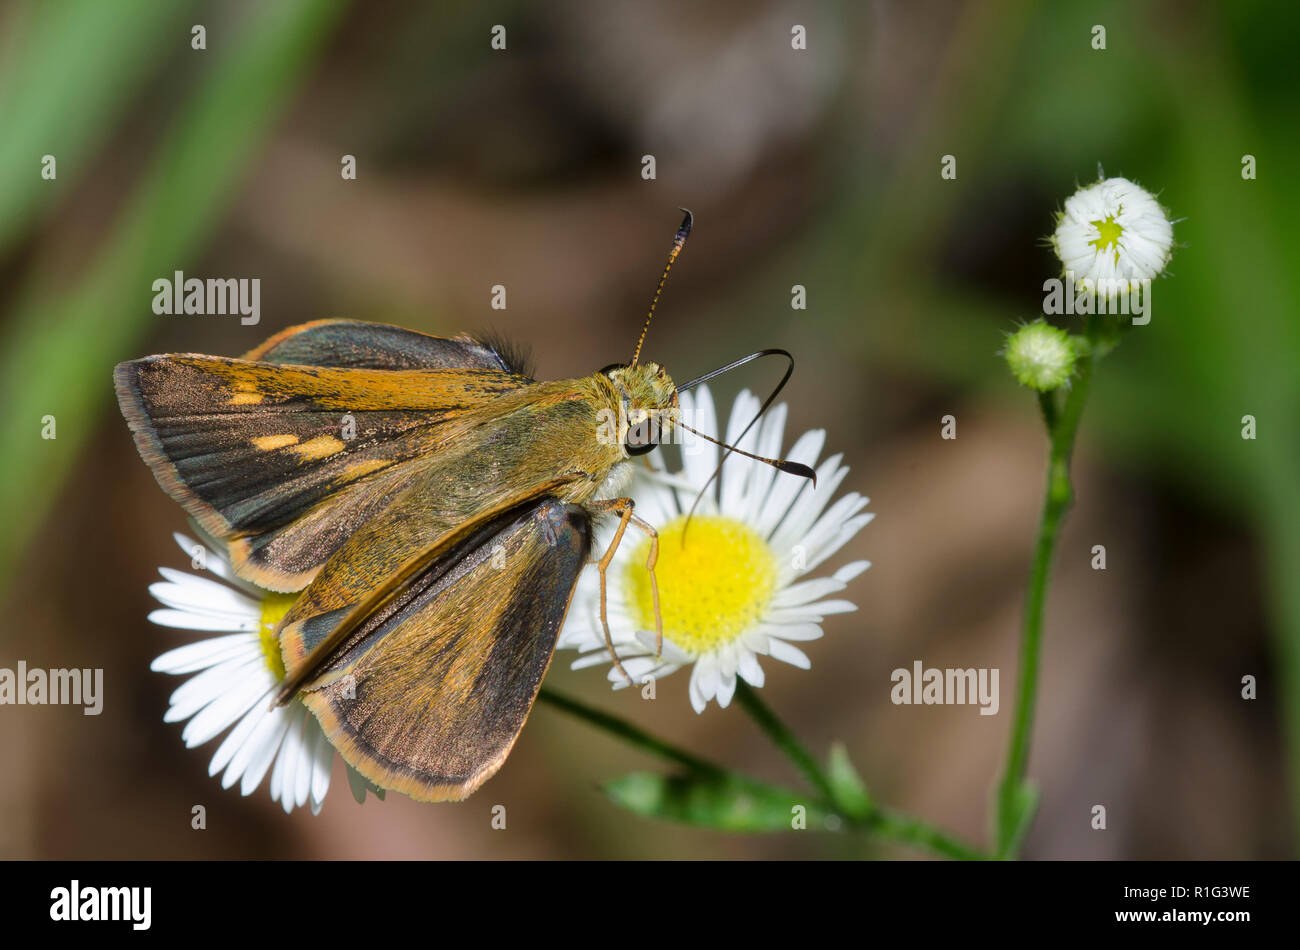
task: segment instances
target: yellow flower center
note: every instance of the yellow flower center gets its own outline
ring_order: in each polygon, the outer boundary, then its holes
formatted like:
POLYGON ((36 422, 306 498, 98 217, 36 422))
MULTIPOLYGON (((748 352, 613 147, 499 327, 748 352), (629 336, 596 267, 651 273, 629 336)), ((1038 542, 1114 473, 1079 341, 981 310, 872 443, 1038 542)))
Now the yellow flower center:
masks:
POLYGON ((1104 252, 1109 248, 1114 247, 1116 262, 1118 264, 1119 254, 1119 241, 1124 232, 1123 226, 1117 223, 1113 215, 1109 215, 1103 220, 1098 220, 1090 222, 1098 231, 1098 237, 1090 243, 1097 248, 1099 253, 1104 252))
MULTIPOLYGON (((760 620, 775 590, 778 577, 777 559, 763 538, 749 526, 734 519, 717 516, 695 516, 686 532, 684 514, 659 530, 659 554, 656 570, 665 638, 692 655, 699 656, 734 639, 760 620)), ((626 567, 626 587, 638 630, 656 630, 653 596, 645 564, 650 545, 648 538, 639 545, 626 567)))
POLYGON ((278 639, 275 635, 275 629, 300 595, 296 593, 289 594, 270 592, 265 592, 261 607, 259 634, 266 665, 278 681, 283 679, 286 673, 281 654, 278 639))

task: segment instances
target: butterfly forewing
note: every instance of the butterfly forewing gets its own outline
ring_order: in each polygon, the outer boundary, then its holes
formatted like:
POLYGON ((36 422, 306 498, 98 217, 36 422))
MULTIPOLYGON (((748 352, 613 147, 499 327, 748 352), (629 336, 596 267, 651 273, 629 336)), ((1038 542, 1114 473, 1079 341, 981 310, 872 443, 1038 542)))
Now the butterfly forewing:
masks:
POLYGON ((232 561, 243 576, 273 590, 300 590, 340 544, 408 485, 425 459, 475 425, 479 415, 496 397, 531 384, 531 379, 513 372, 498 351, 469 339, 446 340, 396 328, 345 321, 326 321, 286 331, 254 350, 255 361, 184 355, 152 357, 120 364, 115 373, 119 400, 142 455, 166 490, 213 536, 230 542, 232 561), (316 365, 283 365, 275 360, 312 360, 316 365))

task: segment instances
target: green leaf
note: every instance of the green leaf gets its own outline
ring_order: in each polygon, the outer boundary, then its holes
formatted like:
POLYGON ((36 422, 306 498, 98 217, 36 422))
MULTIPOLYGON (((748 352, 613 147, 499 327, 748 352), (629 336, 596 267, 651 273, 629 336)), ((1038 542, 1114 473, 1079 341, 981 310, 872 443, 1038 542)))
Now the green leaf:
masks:
POLYGON ((846 748, 843 743, 837 741, 831 745, 827 776, 836 806, 849 818, 864 819, 872 813, 874 806, 867 788, 849 758, 846 748))
POLYGON ((666 820, 731 832, 752 833, 826 829, 835 819, 824 805, 791 791, 722 774, 703 773, 669 776, 640 772, 628 774, 604 783, 603 790, 615 803, 642 817, 666 820))

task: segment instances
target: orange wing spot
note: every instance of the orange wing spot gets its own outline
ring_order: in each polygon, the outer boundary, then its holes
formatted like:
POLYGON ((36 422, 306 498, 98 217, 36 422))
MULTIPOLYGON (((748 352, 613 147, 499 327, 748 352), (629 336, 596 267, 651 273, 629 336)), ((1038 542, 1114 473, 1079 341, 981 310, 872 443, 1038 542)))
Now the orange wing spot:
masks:
POLYGON ((293 451, 299 455, 303 460, 318 460, 340 452, 344 449, 344 442, 332 436, 325 435, 317 437, 294 447, 293 451))
POLYGON ((299 440, 298 436, 290 434, 283 434, 279 435, 275 435, 256 437, 251 440, 253 445, 260 450, 265 451, 269 451, 296 444, 299 440))
POLYGON ((239 391, 234 393, 229 402, 230 405, 251 405, 261 403, 263 399, 263 394, 253 391, 239 391))
POLYGON ((343 476, 346 481, 358 478, 377 470, 385 467, 390 463, 386 459, 370 459, 353 462, 344 469, 343 476))

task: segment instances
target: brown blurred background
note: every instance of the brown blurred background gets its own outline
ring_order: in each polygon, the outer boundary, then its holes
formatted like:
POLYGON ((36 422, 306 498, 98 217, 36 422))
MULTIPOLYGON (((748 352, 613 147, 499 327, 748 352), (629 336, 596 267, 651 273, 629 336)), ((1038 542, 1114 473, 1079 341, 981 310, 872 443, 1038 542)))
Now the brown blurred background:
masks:
MULTIPOLYGON (((322 814, 283 814, 264 788, 245 799, 205 775, 215 743, 189 751, 161 717, 176 679, 149 673, 149 660, 188 635, 146 623, 157 565, 186 566, 169 536, 186 522, 140 461, 113 402, 110 372, 116 360, 172 350, 237 355, 286 325, 340 315, 443 333, 494 327, 531 346, 542 378, 585 374, 628 356, 679 214, 690 206, 697 228, 670 281, 646 350, 682 379, 767 345, 796 353, 788 432, 823 426, 878 516, 834 562, 865 556, 875 565, 849 588, 859 613, 829 618, 807 673, 769 661, 764 697, 820 755, 841 738, 878 798, 979 841, 1012 710, 1019 615, 1042 490, 1046 444, 1032 396, 1016 388, 997 355, 1005 332, 1041 311, 1042 281, 1059 270, 1043 240, 1062 201, 1102 166, 1154 190, 1180 221, 1171 276, 1158 283, 1153 319, 1102 366, 1075 462, 1079 500, 1068 521, 1052 591, 1031 771, 1043 800, 1024 852, 1034 858, 1274 858, 1294 856, 1300 635, 1300 386, 1296 283, 1297 133, 1290 48, 1300 16, 1287 4, 754 3, 290 3, 8 3, 0 18, 0 331, 3 335, 3 666, 104 667, 105 713, 87 718, 75 707, 0 707, 0 857, 636 858, 913 856, 860 839, 813 833, 743 837, 639 820, 605 800, 596 783, 656 763, 548 707, 537 708, 505 768, 464 805, 352 802, 339 764, 322 814), (173 272, 262 278, 262 321, 153 315, 151 281, 173 272), (889 672, 919 659, 934 667, 1000 667, 1003 711, 891 705, 889 672), (1259 180, 1241 180, 1241 155, 1258 155, 1259 180), (508 805, 508 831, 490 830, 492 805, 508 805), (507 285, 509 309, 489 309, 491 285, 507 285), (58 156, 57 181, 39 179, 42 154, 58 156), (190 830, 191 805, 207 806, 208 831, 190 830), (1239 438, 1244 413, 1260 420, 1256 442, 1239 438), (1107 805, 1108 830, 1090 830, 1092 805, 1107 805), (44 413, 57 415, 58 440, 39 439, 44 413), (1089 569, 1092 545, 1107 546, 1108 570, 1089 569), (808 310, 790 309, 791 285, 807 286, 808 310), (941 155, 956 155, 958 179, 940 180, 941 155), (791 50, 791 25, 807 26, 808 50, 791 50), (958 417, 957 441, 939 439, 944 414, 958 417), (358 180, 340 179, 342 155, 357 156, 358 180), (191 49, 191 25, 207 25, 207 50, 191 49), (507 27, 507 50, 489 48, 492 25, 507 27), (1240 698, 1245 674, 1259 678, 1259 699, 1240 698), (1092 25, 1107 26, 1107 50, 1092 49, 1092 25), (642 155, 656 156, 657 180, 641 179, 642 155)), ((609 688, 598 671, 571 672, 561 652, 547 682, 734 768, 793 785, 799 779, 738 708, 691 712, 684 673, 663 680, 655 704, 609 688)), ((758 370, 722 381, 722 394, 767 382, 758 370)))

